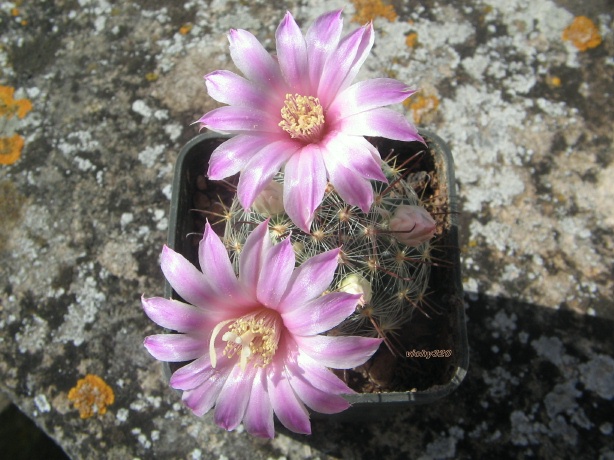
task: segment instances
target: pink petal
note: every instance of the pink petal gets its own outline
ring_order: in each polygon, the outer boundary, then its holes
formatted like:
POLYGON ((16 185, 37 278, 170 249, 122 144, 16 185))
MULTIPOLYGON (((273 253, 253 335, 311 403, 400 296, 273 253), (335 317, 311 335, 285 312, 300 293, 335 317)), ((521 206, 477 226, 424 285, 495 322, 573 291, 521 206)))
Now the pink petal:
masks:
POLYGON ((340 41, 339 45, 327 61, 322 72, 322 77, 319 83, 318 94, 323 107, 328 108, 336 97, 338 93, 350 85, 368 55, 373 44, 374 39, 373 34, 372 23, 360 28, 349 34, 340 41))
POLYGON ((240 366, 235 365, 232 369, 217 399, 214 416, 215 423, 219 426, 229 431, 234 430, 241 422, 244 416, 248 403, 255 374, 255 368, 250 365, 243 371, 240 366))
POLYGON ((353 62, 344 80, 342 81, 338 91, 341 91, 350 86, 369 54, 374 43, 374 31, 372 22, 370 22, 364 26, 363 25, 364 32, 356 50, 356 54, 353 62))
MULTIPOLYGON (((203 352, 201 357, 200 357, 188 364, 176 370, 172 375, 169 383, 172 388, 182 390, 190 390, 199 386, 210 378, 214 374, 220 371, 212 368, 210 358, 208 352, 203 352)), ((221 353, 223 348, 218 351, 221 353)))
POLYGON ((226 299, 229 308, 239 308, 249 306, 252 302, 243 292, 235 273, 226 248, 224 244, 219 237, 212 229, 207 221, 204 236, 199 245, 198 257, 204 277, 207 279, 216 296, 226 299))
POLYGON ((295 256, 290 237, 272 247, 265 255, 262 267, 258 281, 257 292, 257 299, 264 305, 272 309, 276 309, 280 299, 286 290, 290 278, 295 266, 295 256))
POLYGON ((211 156, 207 174, 210 179, 219 180, 233 175, 241 171, 252 157, 265 146, 270 143, 270 139, 266 136, 260 135, 241 134, 227 140, 215 149, 211 156))
POLYGON ((283 81, 279 67, 277 63, 256 38, 251 33, 240 29, 237 30, 231 29, 228 36, 230 44, 230 52, 232 60, 242 73, 249 79, 259 84, 264 87, 283 87, 283 81))
POLYGON ((266 255, 272 246, 272 243, 269 234, 268 226, 269 220, 267 219, 256 227, 248 236, 239 257, 239 280, 246 291, 250 294, 252 298, 256 299, 256 291, 264 259, 266 255))
POLYGON ((206 347, 206 343, 201 337, 194 337, 184 334, 159 334, 146 337, 144 342, 144 346, 153 357, 161 361, 170 362, 176 362, 189 361, 197 358, 202 355, 206 347))
POLYGON ((329 369, 302 352, 297 355, 296 363, 286 363, 294 374, 302 373, 312 386, 326 393, 333 394, 351 394, 355 392, 348 386, 329 369))
POLYGON ((186 301, 204 310, 211 316, 212 322, 221 316, 219 306, 224 304, 213 294, 210 285, 199 270, 180 254, 169 248, 165 244, 161 256, 161 268, 166 278, 178 295, 186 301))
POLYGON ((158 297, 150 298, 142 297, 142 305, 145 312, 150 319, 162 327, 180 332, 188 332, 198 330, 208 329, 212 324, 203 310, 188 304, 175 300, 158 297))
POLYGON ((182 398, 186 406, 192 410, 195 415, 202 416, 206 413, 213 407, 220 392, 225 382, 230 369, 225 369, 226 373, 216 372, 205 382, 195 389, 184 391, 182 398))
POLYGON ((343 397, 336 395, 327 393, 315 388, 305 380, 302 374, 290 374, 291 376, 289 380, 292 387, 298 398, 302 401, 309 407, 317 412, 328 414, 338 413, 345 410, 351 406, 343 397))
POLYGON ((360 207, 363 212, 367 212, 373 202, 373 190, 370 182, 362 177, 354 171, 337 162, 336 158, 330 156, 325 158, 327 168, 330 180, 336 191, 344 201, 352 205, 360 207))
POLYGON ((309 232, 315 210, 322 201, 327 183, 326 176, 326 171, 320 147, 315 144, 308 144, 289 159, 285 167, 284 186, 284 195, 283 200, 287 214, 294 223, 305 232, 309 232))
POLYGON ((197 122, 206 128, 216 131, 232 133, 251 132, 269 132, 276 133, 280 130, 275 121, 270 119, 267 112, 252 107, 234 106, 225 106, 213 110, 202 116, 197 122))
POLYGON ((424 142, 413 125, 402 114, 387 108, 377 108, 368 111, 359 113, 336 121, 334 129, 341 131, 345 134, 353 135, 385 137, 396 140, 409 141, 417 141, 424 142))
POLYGON ((333 279, 335 271, 338 265, 339 248, 313 256, 296 269, 288 283, 288 289, 279 303, 278 310, 282 314, 291 312, 305 303, 320 296, 330 285, 333 279))
POLYGON ((296 336, 294 338, 302 351, 321 364, 328 367, 338 369, 349 369, 362 364, 368 360, 377 349, 382 341, 382 339, 350 336, 344 336, 338 337, 317 335, 308 337, 296 336))
MULTIPOLYGON (((275 413, 282 424, 287 428, 294 432, 304 434, 311 434, 311 427, 308 412, 302 403, 296 396, 285 375, 282 369, 278 368, 268 373, 267 388, 269 393, 271 404, 275 413)), ((275 366, 275 363, 270 364, 275 366)))
POLYGON ((302 376, 311 386, 326 393, 338 395, 341 394, 350 394, 355 393, 348 386, 329 369, 322 364, 316 361, 300 350, 295 340, 285 340, 286 353, 285 366, 290 374, 302 376))
POLYGON ((333 164, 337 164, 352 170, 356 172, 365 179, 387 182, 387 179, 382 171, 381 158, 378 151, 362 136, 347 135, 341 132, 330 133, 325 140, 323 151, 327 152, 323 156, 328 171, 334 168, 333 164))
POLYGON ((358 113, 392 104, 400 103, 417 91, 408 87, 403 83, 397 80, 386 78, 379 78, 362 81, 350 86, 338 94, 336 98, 327 111, 327 120, 343 118, 358 113))
POLYGON ((217 101, 225 104, 241 106, 249 106, 255 108, 262 108, 266 106, 269 101, 266 90, 254 83, 232 72, 224 70, 217 70, 205 76, 206 85, 209 95, 217 101))
POLYGON ((354 312, 361 296, 358 294, 350 294, 342 292, 334 292, 322 296, 304 304, 300 307, 282 314, 284 325, 289 329, 292 334, 304 336, 319 334, 327 331, 336 326, 354 312))
POLYGON ((309 28, 306 35, 306 39, 309 67, 309 77, 312 87, 311 91, 316 92, 319 86, 321 76, 326 62, 337 47, 341 33, 343 24, 343 20, 341 16, 343 10, 336 10, 319 16, 309 28))
POLYGON ((275 433, 274 428, 274 424, 273 409, 270 402, 267 390, 267 385, 266 374, 263 369, 258 368, 252 386, 248 405, 244 417, 243 421, 246 431, 252 435, 265 438, 273 438, 275 433))
POLYGON ((274 141, 267 145, 254 155, 245 167, 240 176, 237 188, 237 194, 241 203, 244 208, 249 208, 257 196, 272 179, 282 166, 296 151, 300 149, 300 144, 290 140, 284 140, 280 141, 274 141))
POLYGON ((307 83, 305 76, 308 72, 307 51, 305 41, 300 29, 291 14, 288 11, 279 26, 276 33, 277 55, 279 64, 281 71, 290 90, 295 93, 304 94, 310 89, 303 82, 307 83))

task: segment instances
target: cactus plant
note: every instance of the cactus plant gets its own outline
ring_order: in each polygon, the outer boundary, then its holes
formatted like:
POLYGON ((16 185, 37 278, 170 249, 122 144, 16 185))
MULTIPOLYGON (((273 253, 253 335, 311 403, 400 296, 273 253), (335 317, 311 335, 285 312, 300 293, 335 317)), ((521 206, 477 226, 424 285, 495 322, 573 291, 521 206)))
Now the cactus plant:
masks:
POLYGON ((407 180, 408 172, 404 164, 397 165, 398 160, 393 151, 386 161, 382 161, 382 169, 389 183, 373 181, 374 203, 366 213, 344 202, 330 183, 327 188, 323 201, 316 211, 310 232, 306 232, 297 227, 279 205, 281 187, 275 186, 284 182, 284 172, 279 172, 273 179, 274 183, 266 187, 251 209, 246 211, 236 197, 223 217, 226 221, 224 241, 231 254, 231 258, 236 264, 243 244, 254 227, 270 218, 269 228, 274 239, 281 240, 289 235, 299 263, 315 255, 340 246, 340 263, 332 285, 334 290, 366 293, 355 313, 335 329, 334 333, 386 337, 410 319, 416 308, 421 309, 421 303, 425 296, 429 280, 431 244, 430 240, 436 230, 435 222, 421 204, 421 200, 407 180), (415 219, 411 212, 406 220, 399 219, 398 213, 407 210, 418 210, 418 217, 428 222, 426 232, 422 222, 415 219))

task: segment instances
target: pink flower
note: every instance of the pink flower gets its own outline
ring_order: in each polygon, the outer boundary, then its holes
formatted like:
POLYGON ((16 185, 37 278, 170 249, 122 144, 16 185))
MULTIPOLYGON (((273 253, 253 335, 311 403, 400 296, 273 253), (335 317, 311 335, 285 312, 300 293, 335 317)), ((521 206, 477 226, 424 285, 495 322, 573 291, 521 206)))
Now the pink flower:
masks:
POLYGON ((430 240, 434 236, 436 229, 436 222, 424 207, 413 205, 399 205, 396 209, 389 225, 395 238, 404 245, 411 247, 415 247, 430 240))
POLYGON ((353 392, 327 368, 352 368, 365 362, 379 346, 381 340, 357 337, 336 337, 319 335, 337 325, 355 310, 359 296, 338 291, 322 295, 331 282, 337 265, 338 249, 316 255, 295 269, 295 257, 289 237, 273 246, 268 231, 268 220, 257 226, 246 241, 238 261, 240 276, 236 276, 223 243, 208 224, 198 250, 202 273, 181 255, 165 246, 161 258, 161 267, 170 284, 187 303, 158 297, 141 300, 146 314, 159 325, 180 333, 155 335, 145 338, 145 347, 156 359, 172 362, 193 361, 174 372, 170 381, 172 387, 183 391, 183 401, 199 417, 214 408, 214 421, 223 428, 233 431, 242 421, 248 433, 263 437, 274 437, 273 413, 291 431, 309 434, 311 428, 306 406, 318 412, 334 413, 347 409, 348 403, 340 394, 353 392))
POLYGON ((373 202, 373 193, 370 180, 386 181, 381 169, 379 152, 362 136, 377 136, 406 141, 423 140, 404 116, 383 106, 401 102, 415 92, 397 80, 381 78, 351 84, 370 51, 374 41, 372 24, 368 24, 341 38, 342 23, 341 9, 319 16, 304 37, 289 11, 276 31, 277 57, 271 56, 251 33, 244 30, 231 30, 229 36, 231 57, 245 78, 228 71, 215 71, 205 77, 209 95, 218 101, 229 105, 211 111, 198 120, 202 126, 213 130, 239 134, 217 148, 210 160, 208 174, 211 179, 221 179, 241 172, 238 188, 238 199, 247 210, 258 194, 281 168, 285 167, 284 202, 288 216, 304 231, 309 231, 315 210, 322 201, 328 179, 346 202, 367 211, 373 202))

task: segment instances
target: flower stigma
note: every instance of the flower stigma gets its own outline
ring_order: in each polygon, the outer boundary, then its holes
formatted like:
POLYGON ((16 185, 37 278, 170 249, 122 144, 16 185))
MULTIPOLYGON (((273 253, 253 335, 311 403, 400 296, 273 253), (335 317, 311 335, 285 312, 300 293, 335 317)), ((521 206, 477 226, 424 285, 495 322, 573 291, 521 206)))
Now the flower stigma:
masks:
POLYGON ((218 334, 228 323, 232 323, 222 336, 222 340, 227 343, 222 355, 230 359, 237 355, 239 356, 239 363, 241 370, 245 371, 248 361, 254 360, 254 366, 265 367, 271 362, 278 347, 281 327, 281 319, 277 313, 269 309, 263 309, 235 320, 222 321, 213 330, 210 343, 210 352, 212 367, 215 368, 217 363, 217 357, 214 346, 214 342, 218 334))
POLYGON ((311 96, 304 96, 297 94, 292 95, 288 93, 285 98, 285 103, 281 110, 282 121, 278 124, 283 130, 290 134, 291 137, 306 142, 314 142, 321 140, 322 130, 325 122, 323 109, 318 98, 311 96))

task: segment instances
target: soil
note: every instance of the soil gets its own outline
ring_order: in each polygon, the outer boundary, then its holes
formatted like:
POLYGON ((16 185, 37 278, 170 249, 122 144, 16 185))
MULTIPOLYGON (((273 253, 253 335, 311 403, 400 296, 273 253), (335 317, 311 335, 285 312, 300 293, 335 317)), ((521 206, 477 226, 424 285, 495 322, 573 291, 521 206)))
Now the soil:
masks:
MULTIPOLYGON (((448 201, 448 177, 442 157, 429 138, 425 136, 427 147, 417 142, 402 142, 379 138, 368 139, 377 147, 383 159, 396 157, 397 165, 405 163, 406 179, 414 188, 438 225, 436 235, 432 242, 432 264, 429 288, 420 309, 415 312, 398 335, 388 336, 388 347, 383 344, 370 360, 356 369, 334 372, 358 393, 402 392, 423 392, 449 383, 466 356, 460 334, 462 316, 458 312, 463 308, 458 259, 459 255, 457 227, 452 224, 455 206, 448 201)), ((219 235, 224 233, 224 214, 230 206, 236 189, 237 176, 223 181, 210 181, 205 177, 210 154, 226 138, 210 138, 194 146, 184 160, 182 175, 186 185, 180 194, 184 198, 179 205, 178 212, 188 214, 187 220, 178 219, 175 231, 175 250, 182 253, 198 267, 197 249, 207 218, 219 235)), ((184 364, 171 365, 172 371, 184 364)))

